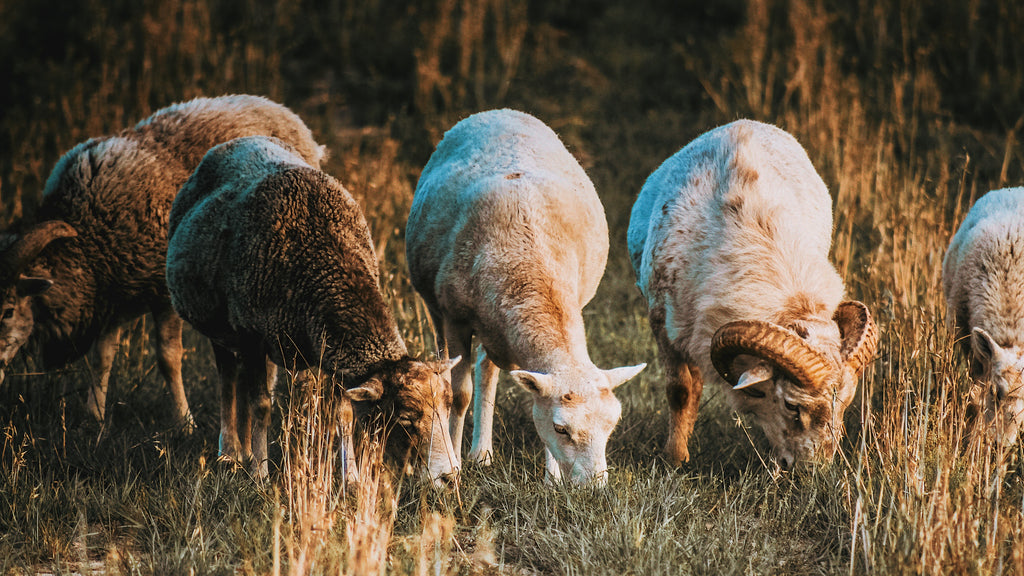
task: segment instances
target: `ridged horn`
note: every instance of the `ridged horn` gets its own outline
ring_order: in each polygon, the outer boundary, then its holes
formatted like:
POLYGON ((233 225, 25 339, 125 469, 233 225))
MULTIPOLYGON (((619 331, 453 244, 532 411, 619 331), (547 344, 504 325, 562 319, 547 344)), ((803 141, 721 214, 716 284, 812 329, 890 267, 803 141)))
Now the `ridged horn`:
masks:
POLYGON ((855 375, 859 376, 866 365, 872 361, 876 352, 878 337, 877 329, 865 304, 858 301, 845 301, 839 305, 833 317, 840 331, 841 337, 841 357, 843 361, 855 375))
POLYGON ((77 236, 76 230, 64 221, 52 220, 39 223, 23 234, 4 254, 0 254, 0 271, 7 275, 17 277, 40 252, 51 242, 57 239, 77 236))
POLYGON ((731 372, 732 361, 740 354, 752 355, 769 361, 790 376, 799 386, 810 389, 817 389, 825 385, 834 370, 824 356, 813 349, 796 333, 779 325, 757 320, 744 320, 727 323, 718 329, 712 339, 710 352, 712 361, 719 374, 731 385, 736 385, 740 374, 731 372))

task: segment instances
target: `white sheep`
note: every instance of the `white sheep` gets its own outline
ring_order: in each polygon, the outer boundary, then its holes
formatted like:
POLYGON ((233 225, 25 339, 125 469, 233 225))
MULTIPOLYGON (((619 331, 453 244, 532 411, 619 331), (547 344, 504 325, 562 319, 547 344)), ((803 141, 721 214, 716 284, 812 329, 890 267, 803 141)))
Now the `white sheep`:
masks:
POLYGON ((983 196, 974 204, 952 239, 943 262, 943 287, 948 309, 947 322, 951 331, 955 332, 972 364, 972 374, 975 380, 973 408, 982 414, 983 430, 1002 445, 1013 445, 1024 422, 1024 187, 994 190, 983 196))
POLYGON ((262 134, 276 136, 296 147, 307 161, 318 167, 324 152, 300 118, 284 106, 258 96, 234 95, 213 98, 199 98, 165 108, 115 136, 91 139, 72 148, 57 163, 47 180, 36 224, 28 226, 22 233, 0 238, 0 382, 6 366, 24 345, 48 368, 57 368, 80 358, 95 344, 99 359, 97 377, 89 388, 87 406, 96 419, 104 420, 108 380, 123 324, 150 311, 155 319, 157 364, 171 391, 177 417, 190 428, 192 422, 181 376, 182 322, 171 306, 164 277, 167 221, 174 195, 211 146, 240 136, 262 134))
POLYGON ((764 430, 778 462, 784 466, 814 455, 831 457, 842 434, 844 411, 855 395, 858 374, 874 354, 877 335, 866 306, 858 302, 842 302, 843 282, 828 260, 832 229, 831 197, 804 150, 793 137, 772 125, 742 120, 706 132, 663 163, 648 177, 632 210, 627 242, 638 285, 649 306, 649 318, 668 380, 666 385, 671 417, 666 453, 673 462, 689 460, 688 440, 692 432, 705 376, 722 386, 733 409, 750 415, 764 430))
POLYGON ((473 438, 469 459, 486 464, 491 463, 493 418, 498 368, 509 370, 515 382, 533 394, 533 420, 545 446, 547 480, 567 478, 576 483, 606 481, 606 443, 622 412, 612 390, 641 371, 645 365, 599 370, 588 355, 581 309, 594 295, 606 263, 609 236, 603 208, 588 176, 550 128, 529 114, 510 110, 496 110, 473 114, 447 131, 422 173, 416 189, 406 232, 407 255, 413 284, 428 306, 442 351, 463 357, 453 370, 453 406, 450 428, 456 451, 460 455, 465 415, 473 398, 473 438), (476 387, 472 391, 472 339, 475 334, 484 351, 476 364, 476 387))
POLYGON ((270 421, 271 396, 267 386, 268 357, 274 364, 299 369, 314 366, 349 390, 344 394, 356 402, 358 420, 365 420, 367 411, 383 416, 388 434, 386 448, 397 460, 419 455, 426 461, 425 470, 436 483, 457 480, 457 461, 447 428, 451 394, 446 375, 450 365, 412 359, 379 287, 379 267, 365 219, 356 202, 338 181, 316 169, 278 139, 255 136, 233 140, 210 150, 176 197, 170 216, 167 261, 167 280, 173 305, 182 317, 212 341, 222 385, 221 453, 240 462, 248 461, 255 476, 267 476, 267 432, 270 421))

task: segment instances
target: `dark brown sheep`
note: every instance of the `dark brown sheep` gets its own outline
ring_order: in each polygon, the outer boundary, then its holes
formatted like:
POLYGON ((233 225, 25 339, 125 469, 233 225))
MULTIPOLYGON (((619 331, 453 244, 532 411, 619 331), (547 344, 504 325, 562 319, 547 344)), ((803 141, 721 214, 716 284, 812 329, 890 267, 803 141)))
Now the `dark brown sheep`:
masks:
POLYGON ((267 477, 267 431, 270 421, 271 397, 265 384, 269 358, 274 364, 297 369, 315 366, 346 388, 361 421, 369 411, 382 416, 388 427, 387 449, 394 457, 422 456, 431 479, 438 483, 454 478, 457 461, 447 429, 451 395, 448 364, 421 361, 411 358, 380 290, 378 263, 365 219, 356 202, 338 181, 309 165, 279 140, 249 136, 212 148, 179 193, 171 212, 166 276, 173 304, 181 316, 213 341, 222 383, 222 420, 220 448, 222 455, 249 464, 255 477, 267 477))
POLYGON ((164 279, 167 223, 171 204, 178 190, 210 147, 240 136, 264 134, 280 138, 293 146, 311 165, 318 166, 324 152, 300 118, 285 107, 259 96, 235 95, 216 98, 201 98, 164 108, 133 127, 114 136, 91 139, 74 147, 60 159, 47 180, 37 223, 0 240, 0 297, 3 306, 0 321, 0 381, 4 369, 22 347, 28 348, 48 369, 63 366, 83 356, 95 344, 99 355, 98 377, 89 391, 88 408, 98 420, 104 419, 107 384, 122 325, 150 311, 155 319, 159 369, 171 389, 178 418, 191 428, 191 418, 181 376, 181 320, 171 307, 164 279))

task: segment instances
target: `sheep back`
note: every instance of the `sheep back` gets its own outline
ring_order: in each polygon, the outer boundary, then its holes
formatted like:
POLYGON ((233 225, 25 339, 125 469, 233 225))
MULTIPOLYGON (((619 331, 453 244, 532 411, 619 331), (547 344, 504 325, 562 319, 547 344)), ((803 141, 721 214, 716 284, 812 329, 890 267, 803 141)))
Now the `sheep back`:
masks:
POLYGON ((239 348, 239 339, 259 339, 275 363, 301 368, 324 361, 324 367, 358 375, 366 374, 374 364, 403 357, 407 352, 393 318, 380 293, 378 265, 365 219, 354 199, 338 181, 313 167, 279 140, 262 137, 239 138, 211 149, 183 187, 171 210, 167 264, 168 280, 175 309, 201 332, 229 348, 239 348), (327 350, 320 348, 326 337, 327 350))
MULTIPOLYGON (((604 211, 594 187, 577 161, 551 129, 531 115, 511 110, 495 110, 472 115, 447 131, 422 173, 414 197, 407 229, 408 258, 413 284, 431 308, 438 311, 442 300, 459 309, 446 311, 454 317, 478 316, 482 325, 502 326, 512 304, 500 295, 514 293, 520 306, 530 306, 548 298, 549 293, 533 299, 528 291, 559 291, 565 302, 577 311, 593 297, 607 261, 608 235, 604 211), (470 310, 485 301, 487 309, 470 310), (505 283, 502 290, 494 286, 505 283)), ((546 326, 562 330, 566 320, 560 310, 544 307, 529 312, 539 333, 546 326), (553 315, 550 323, 538 320, 545 315, 553 315)), ((500 366, 506 344, 490 349, 500 366)), ((495 328, 480 335, 501 332, 495 328)))
POLYGON ((217 143, 241 136, 256 134, 277 135, 299 150, 307 160, 317 166, 324 153, 300 118, 283 106, 258 96, 234 95, 215 98, 199 98, 162 109, 135 126, 111 137, 91 139, 74 147, 58 161, 46 182, 38 220, 61 220, 76 228, 77 238, 48 247, 26 272, 53 278, 54 286, 40 296, 33 340, 41 347, 44 363, 60 366, 84 354, 98 335, 168 300, 165 279, 166 227, 171 204, 179 188, 208 149, 217 143))
POLYGON ((943 287, 948 309, 947 321, 960 339, 965 351, 969 353, 971 345, 969 336, 973 327, 983 328, 1003 347, 1024 347, 1024 240, 1024 187, 992 190, 977 200, 953 237, 943 262, 943 287))

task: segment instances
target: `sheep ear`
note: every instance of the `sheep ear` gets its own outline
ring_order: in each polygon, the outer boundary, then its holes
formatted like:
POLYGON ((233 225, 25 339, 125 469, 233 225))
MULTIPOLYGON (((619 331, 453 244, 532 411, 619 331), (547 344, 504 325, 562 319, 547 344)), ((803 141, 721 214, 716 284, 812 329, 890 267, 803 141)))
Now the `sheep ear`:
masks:
POLYGON ((639 365, 620 367, 603 371, 609 383, 611 389, 614 389, 633 378, 638 374, 646 367, 646 362, 639 365))
POLYGON ((971 344, 974 357, 986 370, 991 366, 994 358, 1001 350, 1000 346, 996 343, 987 331, 978 327, 974 327, 971 333, 971 344))
POLYGON ((520 370, 514 370, 509 373, 519 386, 539 396, 550 396, 554 388, 554 383, 553 379, 550 375, 520 370))
POLYGON ((437 374, 443 374, 449 371, 457 364, 461 361, 462 357, 461 355, 454 358, 444 361, 438 362, 437 367, 437 374))
POLYGON ((39 277, 29 277, 21 276, 16 283, 16 291, 19 296, 34 296, 46 291, 53 285, 52 281, 48 279, 39 277))
POLYGON ((378 378, 374 377, 357 387, 345 390, 345 396, 353 401, 362 402, 371 402, 379 400, 383 393, 383 384, 378 378))
POLYGON ((771 379, 774 375, 774 371, 772 367, 766 363, 759 363, 742 373, 737 382, 733 387, 734 390, 740 390, 760 383, 771 379))

